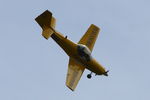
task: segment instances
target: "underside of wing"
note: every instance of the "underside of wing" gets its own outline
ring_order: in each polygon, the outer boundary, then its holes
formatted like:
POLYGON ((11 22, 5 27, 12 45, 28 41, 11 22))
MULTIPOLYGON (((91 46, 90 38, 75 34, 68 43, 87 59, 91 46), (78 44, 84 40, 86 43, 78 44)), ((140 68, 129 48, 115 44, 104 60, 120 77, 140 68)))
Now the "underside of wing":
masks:
POLYGON ((87 31, 83 36, 78 43, 78 44, 82 44, 85 45, 92 51, 96 40, 100 30, 101 29, 93 24, 91 24, 91 25, 88 29, 87 31))
POLYGON ((73 92, 76 87, 80 79, 85 68, 85 67, 81 65, 71 58, 69 60, 68 70, 66 82, 66 86, 72 90, 73 92))

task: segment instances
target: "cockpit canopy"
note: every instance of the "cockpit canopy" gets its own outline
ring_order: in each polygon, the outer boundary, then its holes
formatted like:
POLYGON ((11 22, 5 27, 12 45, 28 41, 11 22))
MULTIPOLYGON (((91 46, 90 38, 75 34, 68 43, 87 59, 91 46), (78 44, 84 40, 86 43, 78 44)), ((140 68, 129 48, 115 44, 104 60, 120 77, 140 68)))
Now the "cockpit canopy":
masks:
POLYGON ((84 59, 88 61, 91 59, 91 52, 88 47, 84 46, 86 45, 78 44, 77 49, 80 56, 84 59))

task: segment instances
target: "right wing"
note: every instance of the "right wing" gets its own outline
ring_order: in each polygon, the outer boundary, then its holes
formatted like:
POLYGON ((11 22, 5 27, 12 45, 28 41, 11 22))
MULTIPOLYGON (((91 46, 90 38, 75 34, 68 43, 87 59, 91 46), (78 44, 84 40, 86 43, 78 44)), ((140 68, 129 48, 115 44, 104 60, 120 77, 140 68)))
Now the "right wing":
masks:
POLYGON ((92 23, 90 27, 89 27, 87 31, 83 36, 78 43, 78 44, 82 44, 85 45, 92 51, 96 40, 100 30, 100 28, 93 24, 92 23))
POLYGON ((85 68, 85 67, 80 64, 76 62, 71 58, 69 60, 68 70, 66 82, 66 86, 72 90, 73 92, 76 87, 80 79, 85 68))

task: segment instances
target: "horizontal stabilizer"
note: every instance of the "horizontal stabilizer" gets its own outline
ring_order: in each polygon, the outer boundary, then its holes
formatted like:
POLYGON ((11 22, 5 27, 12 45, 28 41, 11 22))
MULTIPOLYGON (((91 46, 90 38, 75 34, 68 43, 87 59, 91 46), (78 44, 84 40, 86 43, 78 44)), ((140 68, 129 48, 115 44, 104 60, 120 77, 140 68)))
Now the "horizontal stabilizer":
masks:
POLYGON ((53 34, 53 30, 55 27, 56 20, 55 19, 52 15, 53 14, 49 11, 47 10, 44 12, 35 19, 36 21, 41 27, 43 29, 42 36, 47 39, 53 34))

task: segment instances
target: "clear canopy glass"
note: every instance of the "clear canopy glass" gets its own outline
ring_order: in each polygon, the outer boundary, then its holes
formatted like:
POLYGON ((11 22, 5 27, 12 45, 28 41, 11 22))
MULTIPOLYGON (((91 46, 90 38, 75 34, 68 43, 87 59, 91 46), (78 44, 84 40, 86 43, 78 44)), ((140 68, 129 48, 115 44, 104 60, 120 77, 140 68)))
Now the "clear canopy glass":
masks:
POLYGON ((84 59, 88 61, 91 59, 91 52, 87 46, 80 44, 79 43, 77 47, 78 53, 83 59, 84 59))

